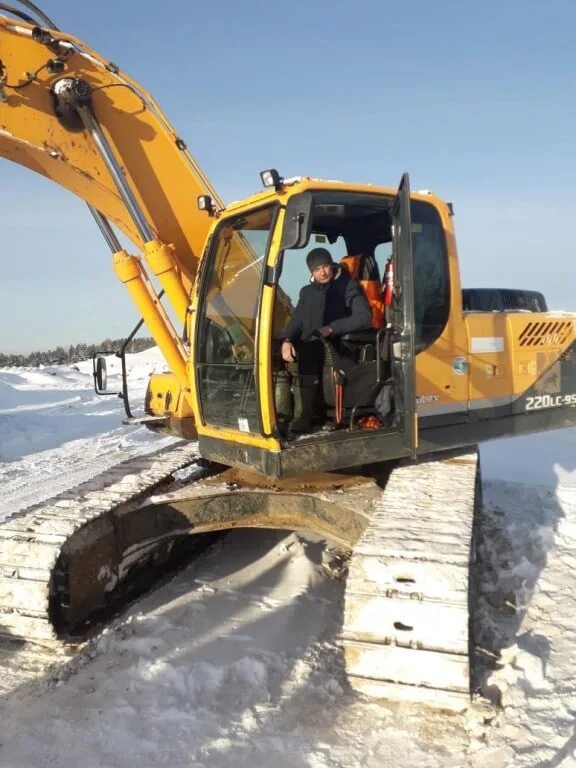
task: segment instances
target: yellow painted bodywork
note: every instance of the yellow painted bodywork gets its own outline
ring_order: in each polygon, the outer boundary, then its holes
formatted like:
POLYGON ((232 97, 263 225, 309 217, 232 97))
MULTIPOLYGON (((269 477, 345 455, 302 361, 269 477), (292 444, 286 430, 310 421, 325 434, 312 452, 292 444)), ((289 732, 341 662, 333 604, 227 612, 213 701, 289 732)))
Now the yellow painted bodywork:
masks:
MULTIPOLYGON (((557 318, 546 313, 532 314, 519 312, 466 313, 461 311, 452 313, 444 332, 438 340, 416 357, 418 410, 421 415, 462 411, 506 404, 523 394, 546 374, 549 378, 556 376, 561 356, 576 339, 576 320, 572 314, 564 318, 565 332, 552 338, 545 339, 536 346, 525 347, 520 345, 519 337, 529 323, 549 324, 557 318), (502 346, 501 351, 476 351, 475 345, 484 343, 490 346, 502 346)), ((551 384, 551 393, 558 390, 551 384)))
MULTIPOLYGON (((561 354, 576 340, 576 323, 574 316, 543 313, 497 313, 466 313, 465 324, 469 335, 470 365, 469 398, 472 403, 487 398, 513 398, 522 394, 546 373, 548 379, 554 376, 554 367, 560 365, 561 354), (522 344, 521 339, 529 325, 539 325, 544 332, 522 344), (497 346, 503 346, 501 351, 475 351, 474 346, 482 345, 483 340, 498 342, 497 346), (552 333, 545 332, 546 328, 557 329, 552 333)), ((557 391, 552 381, 547 385, 545 381, 540 384, 544 391, 548 385, 551 392, 557 391)))
POLYGON ((167 423, 158 427, 163 431, 180 436, 192 439, 198 437, 193 413, 188 398, 185 397, 177 377, 172 373, 168 373, 155 374, 150 377, 145 400, 145 410, 149 415, 167 417, 167 423))
POLYGON ((462 291, 456 242, 452 221, 447 205, 439 198, 431 195, 423 198, 434 205, 440 214, 446 237, 450 282, 450 309, 448 321, 440 337, 416 357, 416 392, 419 400, 418 413, 426 416, 450 412, 463 412, 483 407, 503 405, 524 393, 547 371, 552 376, 562 354, 576 339, 576 316, 571 314, 512 312, 463 312, 462 291), (549 328, 555 332, 540 334, 532 344, 520 344, 520 337, 530 323, 543 324, 543 331, 549 328), (477 351, 491 348, 502 347, 502 351, 477 351))
POLYGON ((453 220, 446 203, 434 195, 411 196, 435 206, 440 216, 446 239, 450 285, 450 309, 448 321, 440 337, 429 347, 416 356, 416 395, 426 398, 436 406, 448 403, 460 402, 464 407, 468 396, 466 378, 454 372, 453 363, 456 358, 464 354, 467 347, 467 335, 462 319, 462 290, 453 220))

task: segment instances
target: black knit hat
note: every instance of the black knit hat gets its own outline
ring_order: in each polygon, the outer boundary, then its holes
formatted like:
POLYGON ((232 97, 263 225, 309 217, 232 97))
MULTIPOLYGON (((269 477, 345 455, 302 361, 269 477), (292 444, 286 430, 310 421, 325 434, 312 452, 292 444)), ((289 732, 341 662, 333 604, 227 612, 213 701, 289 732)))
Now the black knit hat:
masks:
POLYGON ((318 247, 311 250, 307 255, 306 262, 311 273, 312 271, 318 267, 325 265, 334 265, 330 252, 326 248, 318 247))

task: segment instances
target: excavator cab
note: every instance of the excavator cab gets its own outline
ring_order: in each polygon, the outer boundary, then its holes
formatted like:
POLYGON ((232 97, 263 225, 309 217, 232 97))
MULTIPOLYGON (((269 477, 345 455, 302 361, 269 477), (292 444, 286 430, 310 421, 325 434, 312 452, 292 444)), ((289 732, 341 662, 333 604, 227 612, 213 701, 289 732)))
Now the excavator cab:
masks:
POLYGON ((231 206, 217 222, 210 236, 192 305, 192 368, 198 412, 196 422, 202 455, 222 463, 254 469, 267 476, 280 477, 305 473, 311 466, 322 471, 375 462, 385 456, 414 456, 417 443, 414 380, 414 355, 415 347, 410 198, 408 175, 404 175, 396 195, 308 181, 268 193, 247 204, 231 206), (280 427, 278 383, 283 367, 277 351, 281 332, 291 318, 301 288, 311 276, 303 270, 306 252, 320 242, 341 257, 360 243, 372 258, 383 248, 391 255, 394 272, 393 298, 382 327, 344 337, 347 343, 358 350, 354 366, 334 390, 334 377, 340 374, 331 360, 329 344, 325 355, 323 406, 332 430, 313 432, 294 441, 286 439, 280 427), (362 428, 360 417, 376 413, 376 399, 383 390, 391 409, 385 419, 373 419, 370 430, 362 428), (353 380, 363 379, 360 388, 353 380))

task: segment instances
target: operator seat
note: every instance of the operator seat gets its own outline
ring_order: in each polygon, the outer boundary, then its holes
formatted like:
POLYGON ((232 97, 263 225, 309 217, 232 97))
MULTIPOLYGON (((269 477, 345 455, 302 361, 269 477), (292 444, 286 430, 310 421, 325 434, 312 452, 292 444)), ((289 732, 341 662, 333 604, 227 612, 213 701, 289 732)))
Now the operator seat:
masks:
POLYGON ((328 416, 333 419, 336 426, 347 424, 351 429, 357 418, 366 415, 375 415, 385 424, 388 420, 392 387, 390 376, 390 329, 385 327, 384 308, 379 270, 374 256, 347 255, 339 262, 359 284, 365 295, 372 312, 372 329, 346 334, 340 338, 339 343, 345 345, 347 350, 352 352, 352 357, 342 355, 330 339, 322 339, 325 350, 322 383, 323 394, 328 416))
MULTIPOLYGON (((389 421, 389 414, 393 389, 390 379, 390 330, 384 326, 384 304, 378 267, 374 256, 367 258, 360 254, 343 257, 339 263, 361 287, 371 309, 372 328, 345 334, 336 341, 315 334, 310 340, 323 343, 324 351, 321 385, 323 404, 317 409, 337 426, 346 424, 351 428, 359 417, 377 415, 376 426, 386 425, 389 421)), ((292 414, 291 377, 286 371, 278 349, 273 349, 273 374, 275 406, 278 427, 281 434, 288 434, 292 414)))
POLYGON ((322 339, 325 348, 324 363, 322 375, 322 391, 327 410, 327 416, 331 418, 336 426, 346 424, 351 429, 358 417, 372 415, 377 416, 384 426, 388 420, 391 390, 390 365, 390 329, 384 328, 349 333, 341 337, 341 343, 355 346, 357 350, 356 359, 341 355, 329 339, 322 339), (382 402, 388 403, 383 407, 382 402))

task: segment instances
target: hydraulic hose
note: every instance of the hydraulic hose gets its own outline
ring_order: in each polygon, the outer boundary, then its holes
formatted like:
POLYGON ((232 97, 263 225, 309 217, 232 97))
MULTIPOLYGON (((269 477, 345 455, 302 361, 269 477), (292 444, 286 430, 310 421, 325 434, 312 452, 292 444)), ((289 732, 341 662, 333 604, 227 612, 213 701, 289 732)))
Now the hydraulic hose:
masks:
POLYGON ((4 3, 0 3, 0 10, 14 15, 26 22, 31 24, 35 24, 36 22, 34 19, 23 12, 17 9, 10 5, 4 3))
MULTIPOLYGON (((41 22, 52 29, 59 31, 59 28, 53 23, 49 17, 42 12, 40 8, 33 3, 28 0, 16 0, 23 6, 36 15, 41 22)), ((30 23, 37 23, 33 19, 30 23)))

